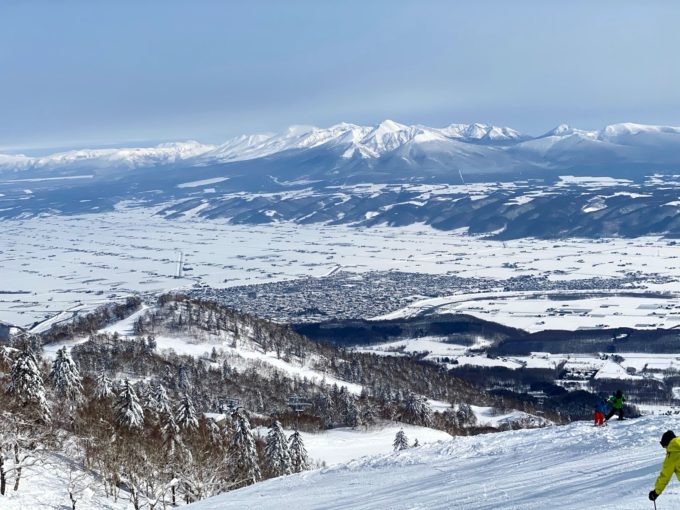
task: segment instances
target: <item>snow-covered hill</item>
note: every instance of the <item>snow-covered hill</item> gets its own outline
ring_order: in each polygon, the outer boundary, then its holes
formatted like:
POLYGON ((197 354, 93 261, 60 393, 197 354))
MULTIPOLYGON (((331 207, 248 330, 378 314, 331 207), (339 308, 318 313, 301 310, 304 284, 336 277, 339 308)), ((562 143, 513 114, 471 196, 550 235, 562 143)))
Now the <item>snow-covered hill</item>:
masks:
POLYGON ((5 171, 50 170, 57 171, 72 168, 94 169, 99 168, 125 168, 129 169, 168 164, 190 159, 214 149, 213 145, 205 145, 192 140, 186 142, 166 143, 151 147, 112 148, 106 149, 82 149, 56 153, 44 156, 34 157, 21 154, 14 155, 0 154, 0 172, 5 171))
MULTIPOLYGON (((310 509, 495 509, 630 509, 653 508, 646 495, 653 487, 665 454, 658 441, 666 429, 680 429, 680 418, 650 416, 636 420, 615 421, 600 430, 590 423, 582 422, 561 427, 507 432, 454 439, 382 456, 369 457, 338 466, 272 480, 197 503, 189 507, 196 510, 253 509, 281 509, 282 501, 294 502, 297 510, 310 509)), ((659 509, 680 508, 680 483, 674 478, 657 502, 659 509)))

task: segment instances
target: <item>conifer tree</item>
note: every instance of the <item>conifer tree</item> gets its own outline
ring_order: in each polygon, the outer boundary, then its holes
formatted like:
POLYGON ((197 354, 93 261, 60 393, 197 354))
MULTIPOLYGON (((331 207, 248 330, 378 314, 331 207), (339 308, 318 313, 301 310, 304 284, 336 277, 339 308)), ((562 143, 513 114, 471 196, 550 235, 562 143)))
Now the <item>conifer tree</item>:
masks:
POLYGON ((189 390, 191 386, 188 375, 187 371, 187 367, 183 364, 178 367, 177 380, 177 387, 183 390, 189 390))
POLYGON ((57 351, 57 355, 53 363, 49 378, 53 385, 57 394, 73 403, 79 402, 82 398, 82 380, 77 366, 71 357, 65 346, 61 349, 57 351))
POLYGON ((115 418, 116 422, 119 426, 131 429, 138 429, 142 427, 144 423, 143 411, 134 389, 126 378, 114 404, 115 418))
POLYGON ((181 430, 190 431, 195 430, 198 426, 198 420, 194 406, 189 396, 186 393, 179 403, 175 411, 175 421, 181 430))
POLYGON ((181 431, 174 418, 173 414, 169 409, 160 414, 160 426, 163 443, 166 453, 170 456, 174 456, 177 450, 182 444, 181 431))
POLYGON ((343 421, 346 426, 353 427, 358 427, 361 423, 361 416, 357 405, 354 397, 347 393, 343 399, 344 412, 343 421))
POLYGON ((394 440, 393 445, 394 450, 397 451, 407 449, 409 446, 407 437, 402 428, 397 433, 394 440))
POLYGON ((233 416, 233 420, 234 430, 230 447, 230 455, 232 462, 234 472, 235 486, 239 487, 255 483, 261 479, 261 475, 257 460, 257 452, 255 446, 255 442, 250 427, 250 423, 242 410, 237 410, 233 416))
POLYGON ((160 415, 172 412, 170 400, 166 390, 162 383, 158 382, 155 386, 152 394, 153 410, 160 415))
POLYGON ((476 425, 476 417, 470 405, 464 402, 458 406, 458 410, 456 411, 456 415, 458 422, 461 426, 472 426, 476 425))
POLYGON ((279 420, 274 420, 269 429, 266 441, 265 450, 265 457, 268 474, 275 477, 290 474, 292 471, 292 461, 287 440, 284 434, 279 420))
POLYGON ((304 446, 300 433, 296 429, 289 439, 289 447, 292 464, 292 469, 293 473, 298 473, 308 469, 309 462, 307 452, 304 446))
POLYGON ((365 406, 361 415, 361 420, 363 424, 367 427, 370 425, 374 424, 376 420, 376 416, 375 411, 373 406, 370 402, 366 402, 365 406))
POLYGON ((102 400, 111 397, 114 393, 113 386, 111 381, 103 370, 97 375, 96 384, 94 392, 95 399, 102 400))
POLYGON ((5 346, 0 346, 0 371, 10 371, 12 364, 12 359, 9 349, 5 346))
POLYGON ((405 398, 401 404, 402 416, 405 421, 426 426, 430 426, 432 419, 432 410, 429 404, 425 398, 412 392, 408 392, 405 398))
POLYGON ((17 357, 12 367, 11 374, 11 380, 8 388, 8 392, 14 395, 22 404, 26 405, 31 404, 35 406, 35 416, 45 422, 51 421, 46 399, 44 385, 42 377, 38 368, 37 362, 33 354, 27 351, 22 351, 17 357))

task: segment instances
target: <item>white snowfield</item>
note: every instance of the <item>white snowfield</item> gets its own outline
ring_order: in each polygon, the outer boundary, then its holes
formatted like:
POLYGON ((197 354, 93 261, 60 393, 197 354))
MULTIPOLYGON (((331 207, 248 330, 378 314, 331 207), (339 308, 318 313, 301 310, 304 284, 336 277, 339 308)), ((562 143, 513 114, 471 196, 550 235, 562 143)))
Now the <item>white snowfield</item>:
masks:
MULTIPOLYGON (((422 445, 444 440, 448 440, 452 437, 446 432, 431 428, 389 421, 380 421, 380 423, 367 429, 360 427, 355 429, 347 427, 336 428, 315 433, 309 432, 301 432, 305 446, 311 461, 319 464, 324 463, 329 466, 348 463, 366 456, 383 455, 389 453, 393 450, 393 443, 395 436, 400 429, 404 431, 411 445, 416 439, 422 445)), ((268 429, 260 427, 256 433, 265 438, 268 429)), ((286 429, 285 433, 288 438, 293 431, 286 429)))
MULTIPOLYGON (((653 504, 646 496, 654 487, 665 453, 659 444, 660 435, 667 429, 680 430, 680 419, 656 416, 610 423, 606 428, 594 428, 590 422, 580 422, 566 426, 463 437, 390 454, 364 458, 342 465, 272 480, 202 501, 188 507, 195 510, 254 509, 261 510, 293 507, 297 510, 312 509, 382 509, 523 509, 653 509, 653 504)), ((656 503, 659 510, 680 508, 680 482, 673 478, 656 503)))
MULTIPOLYGON (((116 212, 95 215, 45 217, 3 222, 3 235, 9 240, 1 262, 0 319, 23 327, 62 313, 62 320, 76 307, 93 306, 138 293, 162 292, 199 283, 217 288, 327 275, 339 266, 345 271, 360 273, 375 270, 396 270, 432 274, 453 274, 463 277, 490 278, 499 280, 499 291, 487 294, 460 294, 424 300, 415 296, 413 305, 393 312, 390 317, 408 316, 430 308, 439 312, 465 313, 531 331, 550 328, 574 329, 602 324, 642 328, 673 327, 680 322, 680 306, 677 301, 656 296, 625 298, 615 294, 560 302, 535 293, 503 292, 503 280, 521 276, 547 277, 550 281, 577 280, 596 277, 623 278, 633 269, 647 282, 638 290, 680 296, 680 271, 674 241, 647 236, 634 239, 569 239, 560 241, 521 239, 504 242, 437 230, 427 226, 357 228, 341 226, 279 224, 255 226, 229 225, 225 220, 206 221, 191 217, 169 221, 154 215, 155 210, 136 209, 122 203, 116 212), (183 251, 192 269, 181 278, 174 278, 178 251, 183 251), (655 283, 655 276, 674 279, 665 283, 655 283)), ((422 185, 423 193, 436 193, 436 185, 422 185)), ((467 192, 478 193, 474 185, 467 192)))

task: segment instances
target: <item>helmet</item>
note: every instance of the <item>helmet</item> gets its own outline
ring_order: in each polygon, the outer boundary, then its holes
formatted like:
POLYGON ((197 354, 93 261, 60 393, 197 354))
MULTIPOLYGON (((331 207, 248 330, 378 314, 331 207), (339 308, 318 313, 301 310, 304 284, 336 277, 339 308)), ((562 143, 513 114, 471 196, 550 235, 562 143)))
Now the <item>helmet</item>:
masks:
POLYGON ((671 441, 676 437, 673 431, 669 430, 663 434, 660 442, 661 444, 664 448, 668 446, 671 441))

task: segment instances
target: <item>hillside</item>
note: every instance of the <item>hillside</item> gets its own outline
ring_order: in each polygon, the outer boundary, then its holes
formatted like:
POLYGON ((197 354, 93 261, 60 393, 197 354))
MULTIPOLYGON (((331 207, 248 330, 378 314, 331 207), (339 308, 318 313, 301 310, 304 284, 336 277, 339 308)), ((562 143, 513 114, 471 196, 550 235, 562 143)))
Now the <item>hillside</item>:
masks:
POLYGON ((350 461, 366 454, 386 454, 401 428, 409 437, 407 444, 424 444, 457 435, 542 426, 570 420, 568 413, 559 414, 537 402, 524 402, 512 397, 498 397, 449 374, 436 365, 405 357, 396 358, 348 351, 310 341, 289 328, 214 303, 168 294, 151 301, 134 298, 71 314, 11 337, 8 345, 0 345, 0 385, 8 391, 0 393, 0 505, 12 503, 12 508, 53 507, 72 498, 99 508, 153 508, 170 503, 190 503, 272 477, 350 461), (46 503, 41 490, 49 486, 54 500, 46 503))
MULTIPOLYGON (((344 465, 276 479, 200 502, 189 507, 196 510, 251 509, 280 509, 282 499, 295 503, 296 509, 451 509, 573 509, 577 508, 626 509, 653 508, 646 496, 654 485, 665 453, 657 443, 664 430, 680 428, 680 418, 651 416, 621 423, 614 421, 604 429, 596 429, 588 422, 580 422, 562 427, 455 438, 451 440, 382 456, 368 457, 344 465)), ((680 503, 680 485, 673 479, 657 503, 658 508, 677 508, 680 503)))

